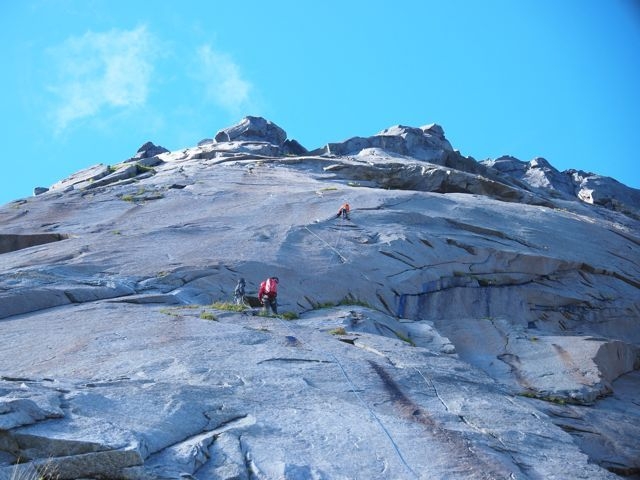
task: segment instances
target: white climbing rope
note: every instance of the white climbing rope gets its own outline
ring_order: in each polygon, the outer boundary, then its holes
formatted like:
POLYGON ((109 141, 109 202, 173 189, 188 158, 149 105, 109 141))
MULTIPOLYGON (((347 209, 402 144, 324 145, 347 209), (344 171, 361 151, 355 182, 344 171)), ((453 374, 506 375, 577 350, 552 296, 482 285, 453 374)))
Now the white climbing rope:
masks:
POLYGON ((305 229, 310 233, 320 240, 329 248, 337 254, 343 263, 345 263, 349 260, 341 254, 338 250, 331 245, 325 240, 307 227, 308 226, 304 226, 305 229))

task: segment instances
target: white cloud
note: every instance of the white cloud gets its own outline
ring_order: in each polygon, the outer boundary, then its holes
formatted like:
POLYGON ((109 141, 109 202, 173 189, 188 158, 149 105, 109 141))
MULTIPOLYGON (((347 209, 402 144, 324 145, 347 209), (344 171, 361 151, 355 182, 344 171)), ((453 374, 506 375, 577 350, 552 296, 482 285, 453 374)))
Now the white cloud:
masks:
POLYGON ((195 76, 204 86, 206 99, 215 103, 234 114, 250 107, 250 94, 253 88, 251 83, 243 79, 239 68, 229 55, 213 50, 210 45, 203 45, 197 51, 198 68, 195 76))
POLYGON ((73 37, 49 51, 54 60, 53 79, 48 89, 58 97, 52 113, 56 132, 60 133, 70 126, 73 122, 98 115, 108 108, 127 109, 144 105, 148 96, 153 67, 153 60, 157 50, 154 39, 144 26, 131 30, 114 30, 103 33, 88 32, 80 37, 73 37))

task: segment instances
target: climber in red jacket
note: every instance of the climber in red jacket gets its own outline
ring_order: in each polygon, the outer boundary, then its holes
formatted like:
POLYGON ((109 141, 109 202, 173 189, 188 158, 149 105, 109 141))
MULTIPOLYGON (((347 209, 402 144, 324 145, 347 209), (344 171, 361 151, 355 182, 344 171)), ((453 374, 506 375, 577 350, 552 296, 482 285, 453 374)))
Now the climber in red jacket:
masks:
POLYGON ((258 298, 264 307, 264 312, 268 313, 270 307, 274 315, 277 315, 277 289, 279 282, 278 277, 270 277, 262 282, 259 287, 258 298))

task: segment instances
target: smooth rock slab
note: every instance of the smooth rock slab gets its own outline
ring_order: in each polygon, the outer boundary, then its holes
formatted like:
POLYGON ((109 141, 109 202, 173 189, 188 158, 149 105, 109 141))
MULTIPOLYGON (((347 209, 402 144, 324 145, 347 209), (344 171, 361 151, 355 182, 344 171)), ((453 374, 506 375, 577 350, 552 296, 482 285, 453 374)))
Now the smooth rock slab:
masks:
MULTIPOLYGON (((180 472, 204 479, 211 472, 268 478, 443 478, 452 473, 465 478, 615 478, 600 468, 590 464, 569 436, 538 411, 512 395, 476 369, 452 356, 410 345, 402 340, 346 329, 354 343, 346 343, 326 331, 327 326, 352 316, 348 307, 329 311, 326 322, 320 310, 306 319, 291 322, 214 310, 218 321, 200 319, 202 307, 93 303, 3 321, 3 332, 13 336, 12 347, 1 351, 0 365, 10 365, 14 374, 37 379, 44 374, 58 380, 50 386, 64 390, 64 418, 9 430, 13 438, 37 438, 41 453, 51 441, 64 478, 78 478, 82 469, 86 476, 112 475, 127 478, 175 478, 180 472), (66 444, 77 450, 63 457, 60 448, 66 444), (19 355, 35 341, 41 349, 19 355), (49 332, 44 346, 37 335, 44 329, 49 332), (82 445, 99 450, 94 452, 77 451, 82 445)), ((377 317, 381 314, 360 309, 361 316, 377 317)))

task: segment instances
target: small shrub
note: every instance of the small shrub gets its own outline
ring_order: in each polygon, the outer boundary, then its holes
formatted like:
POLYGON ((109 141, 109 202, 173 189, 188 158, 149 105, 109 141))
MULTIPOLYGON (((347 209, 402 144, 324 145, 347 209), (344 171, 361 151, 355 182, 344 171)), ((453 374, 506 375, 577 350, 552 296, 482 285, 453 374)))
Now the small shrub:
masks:
POLYGON ((162 194, 153 192, 147 193, 144 187, 141 186, 135 194, 125 194, 120 197, 121 200, 129 202, 134 202, 159 199, 165 197, 162 194))
POLYGON ((113 173, 125 167, 125 164, 123 163, 118 163, 120 164, 113 165, 109 165, 107 168, 109 173, 113 173))
POLYGON ((217 321, 217 318, 212 312, 202 311, 199 316, 200 319, 217 321))
POLYGON ((330 334, 333 335, 346 335, 347 333, 344 327, 339 327, 329 331, 330 334))
POLYGON ((154 168, 142 165, 140 163, 136 163, 137 172, 140 174, 140 173, 151 172, 155 173, 155 169, 154 168))
POLYGON ((298 314, 294 312, 285 312, 282 314, 282 318, 286 320, 294 320, 299 318, 298 314))

